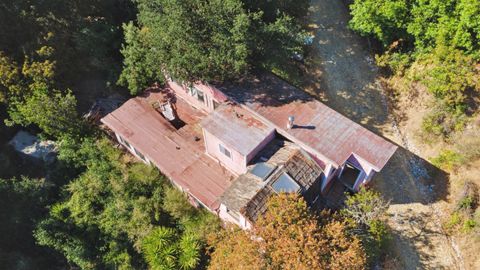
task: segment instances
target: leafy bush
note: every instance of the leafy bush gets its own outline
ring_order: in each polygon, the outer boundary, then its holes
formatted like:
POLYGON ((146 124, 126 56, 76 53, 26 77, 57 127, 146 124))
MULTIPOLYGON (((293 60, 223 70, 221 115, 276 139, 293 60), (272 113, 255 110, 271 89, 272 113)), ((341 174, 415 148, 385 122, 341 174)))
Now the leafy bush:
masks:
POLYGON ((457 208, 460 209, 472 209, 474 205, 474 198, 470 196, 467 196, 463 198, 456 204, 458 205, 457 208))
POLYGON ((446 229, 451 230, 461 223, 463 218, 459 212, 454 212, 450 215, 449 219, 445 225, 446 229))
POLYGON ((184 195, 170 187, 164 176, 155 168, 139 162, 131 163, 122 163, 122 152, 115 148, 105 139, 98 140, 86 138, 82 141, 66 140, 60 148, 61 160, 67 164, 80 163, 74 169, 80 171, 79 176, 68 184, 64 192, 65 198, 51 207, 49 215, 36 228, 35 235, 39 244, 53 248, 61 253, 71 262, 85 269, 102 269, 106 268, 127 269, 146 269, 146 258, 154 267, 161 262, 169 263, 161 256, 170 254, 175 257, 172 269, 193 269, 199 262, 204 242, 204 237, 207 226, 218 229, 210 218, 212 215, 203 211, 199 211, 190 206, 184 195), (172 238, 159 238, 158 230, 167 230, 172 238), (166 248, 161 251, 156 248, 166 248), (162 244, 165 239, 168 243, 162 244))
POLYGON ((461 112, 452 112, 438 104, 422 119, 422 128, 423 136, 426 137, 433 135, 443 138, 448 138, 456 132, 462 131, 468 119, 467 119, 466 115, 461 112))
POLYGON ((462 228, 463 231, 467 233, 471 231, 475 228, 477 224, 475 220, 471 219, 468 219, 464 221, 462 228))
POLYGON ((428 91, 434 95, 437 99, 441 100, 443 105, 451 111, 464 112, 467 108, 466 99, 467 101, 467 91, 479 88, 478 79, 479 75, 475 67, 474 59, 470 56, 466 55, 461 51, 451 47, 439 46, 430 54, 421 55, 418 61, 425 67, 422 72, 420 81, 427 87, 428 91))
POLYGON ((180 220, 186 218, 190 218, 195 215, 197 211, 187 200, 186 195, 174 187, 165 187, 163 203, 163 209, 176 219, 180 220))
POLYGON ((460 154, 454 151, 446 149, 442 151, 439 155, 431 160, 432 164, 442 169, 449 171, 453 171, 457 169, 462 163, 464 159, 464 157, 460 154))
POLYGON ((194 235, 186 234, 180 235, 174 228, 159 227, 150 232, 142 241, 142 251, 151 269, 173 270, 180 269, 194 269, 197 265, 200 259, 200 245, 194 235))

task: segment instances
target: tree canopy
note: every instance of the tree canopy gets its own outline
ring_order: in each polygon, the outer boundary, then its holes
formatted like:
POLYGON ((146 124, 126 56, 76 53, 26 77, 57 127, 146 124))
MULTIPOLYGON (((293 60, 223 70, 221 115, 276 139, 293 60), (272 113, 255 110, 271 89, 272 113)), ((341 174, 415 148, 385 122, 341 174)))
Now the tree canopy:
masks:
POLYGON ((136 26, 130 23, 124 26, 126 40, 122 52, 124 59, 124 68, 119 82, 129 88, 132 94, 138 93, 154 81, 162 81, 166 75, 181 81, 191 82, 198 81, 221 81, 241 77, 253 66, 269 65, 289 59, 294 51, 300 50, 302 31, 291 15, 300 16, 298 10, 287 13, 288 7, 279 8, 273 17, 272 6, 257 5, 253 3, 246 5, 239 0, 188 1, 167 1, 163 0, 147 1, 140 0, 136 2, 139 11, 136 26))
POLYGON ((268 203, 266 214, 256 224, 253 233, 237 231, 227 232, 220 240, 212 241, 213 252, 209 269, 222 269, 227 266, 252 264, 246 269, 364 269, 366 262, 366 256, 359 239, 348 234, 345 223, 327 213, 323 213, 320 224, 319 218, 308 209, 304 200, 298 194, 282 194, 272 197, 268 203), (250 247, 241 249, 242 246, 250 247))
POLYGON ((387 67, 395 76, 399 77, 406 89, 416 91, 416 85, 422 85, 434 99, 431 111, 423 118, 422 129, 425 134, 434 134, 443 138, 447 138, 455 132, 461 131, 465 125, 467 116, 473 114, 477 107, 476 97, 480 91, 480 73, 476 67, 480 58, 480 2, 473 0, 390 0, 386 1, 374 0, 361 1, 355 0, 350 7, 352 16, 350 27, 362 35, 378 39, 385 49, 385 53, 376 59, 380 66, 387 67))

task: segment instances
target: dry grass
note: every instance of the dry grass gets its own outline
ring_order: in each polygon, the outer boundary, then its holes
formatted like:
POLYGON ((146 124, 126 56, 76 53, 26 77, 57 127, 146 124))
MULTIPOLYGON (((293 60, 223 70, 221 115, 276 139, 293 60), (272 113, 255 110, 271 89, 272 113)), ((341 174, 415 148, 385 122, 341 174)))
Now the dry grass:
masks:
POLYGON ((408 84, 406 80, 400 77, 393 77, 384 81, 390 89, 390 102, 394 104, 394 112, 400 122, 400 129, 405 136, 415 144, 417 154, 431 161, 437 161, 437 165, 450 173, 449 181, 450 181, 449 199, 446 205, 446 214, 442 220, 444 227, 457 244, 465 263, 466 269, 480 269, 480 259, 477 254, 480 247, 480 211, 477 204, 475 208, 467 211, 458 209, 460 204, 466 202, 461 195, 465 187, 466 181, 480 187, 480 111, 472 116, 463 130, 455 132, 448 138, 442 138, 421 131, 423 118, 432 110, 433 97, 420 85, 408 84))

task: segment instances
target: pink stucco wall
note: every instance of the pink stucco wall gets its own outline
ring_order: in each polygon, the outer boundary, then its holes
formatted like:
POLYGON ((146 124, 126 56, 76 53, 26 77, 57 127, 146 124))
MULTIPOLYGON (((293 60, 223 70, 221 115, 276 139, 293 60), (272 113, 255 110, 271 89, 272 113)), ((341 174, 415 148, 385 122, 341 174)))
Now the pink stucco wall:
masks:
POLYGON ((263 148, 270 142, 274 139, 276 134, 275 130, 274 130, 256 147, 255 148, 252 152, 247 155, 246 160, 247 165, 263 148))
POLYGON ((206 150, 207 154, 216 159, 220 161, 225 167, 229 169, 233 172, 237 174, 242 174, 247 171, 246 166, 246 157, 240 153, 234 150, 231 146, 227 145, 216 137, 204 129, 203 130, 204 138, 206 150), (225 155, 221 152, 220 153, 219 144, 221 144, 229 150, 231 154, 230 158, 225 155))
POLYGON ((205 84, 192 84, 196 89, 204 93, 204 102, 199 101, 197 98, 190 95, 187 87, 176 82, 171 80, 167 80, 167 83, 170 88, 175 91, 176 94, 191 105, 196 108, 208 112, 214 111, 214 100, 219 104, 227 99, 225 95, 218 90, 205 84))

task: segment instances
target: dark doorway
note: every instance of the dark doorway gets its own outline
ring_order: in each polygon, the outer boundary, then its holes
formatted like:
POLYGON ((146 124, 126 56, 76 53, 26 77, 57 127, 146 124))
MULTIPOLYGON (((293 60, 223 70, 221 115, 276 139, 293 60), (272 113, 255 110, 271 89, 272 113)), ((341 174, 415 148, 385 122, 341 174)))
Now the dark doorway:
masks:
POLYGON ((353 190, 356 181, 361 172, 360 170, 351 165, 352 164, 347 163, 344 168, 339 178, 340 181, 347 187, 352 190, 353 190))

